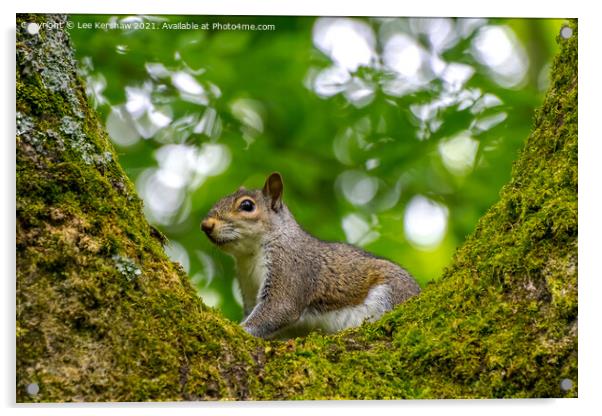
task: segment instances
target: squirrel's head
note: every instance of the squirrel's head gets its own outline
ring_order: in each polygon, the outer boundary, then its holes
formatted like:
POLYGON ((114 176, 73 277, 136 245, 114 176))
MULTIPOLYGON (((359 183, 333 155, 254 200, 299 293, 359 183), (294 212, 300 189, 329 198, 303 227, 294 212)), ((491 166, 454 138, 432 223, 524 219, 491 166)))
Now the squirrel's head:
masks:
POLYGON ((255 251, 260 243, 263 236, 271 227, 271 217, 281 212, 284 207, 282 200, 283 184, 281 175, 273 172, 266 180, 264 186, 261 190, 257 189, 249 190, 242 187, 232 194, 224 197, 215 204, 201 223, 201 228, 212 242, 228 253, 235 255, 249 254, 255 251))

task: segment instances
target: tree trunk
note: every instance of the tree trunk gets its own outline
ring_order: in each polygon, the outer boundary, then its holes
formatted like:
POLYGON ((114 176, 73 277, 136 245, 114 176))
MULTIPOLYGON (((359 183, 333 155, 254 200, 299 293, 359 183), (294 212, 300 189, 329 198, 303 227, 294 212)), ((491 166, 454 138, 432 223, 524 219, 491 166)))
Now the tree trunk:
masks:
POLYGON ((554 64, 544 105, 536 114, 533 130, 513 169, 512 180, 501 191, 500 200, 484 216, 439 280, 427 286, 421 295, 398 307, 378 322, 331 336, 314 335, 284 342, 256 340, 197 298, 184 272, 164 255, 160 236, 145 222, 140 199, 117 161, 115 152, 95 112, 88 106, 82 82, 78 77, 68 36, 63 29, 42 29, 38 35, 29 34, 21 22, 65 23, 65 16, 19 15, 17 21, 16 250, 17 256, 16 401, 143 401, 226 399, 334 399, 514 397, 573 397, 577 395, 577 23, 572 21, 573 37, 559 40, 562 49, 554 64))

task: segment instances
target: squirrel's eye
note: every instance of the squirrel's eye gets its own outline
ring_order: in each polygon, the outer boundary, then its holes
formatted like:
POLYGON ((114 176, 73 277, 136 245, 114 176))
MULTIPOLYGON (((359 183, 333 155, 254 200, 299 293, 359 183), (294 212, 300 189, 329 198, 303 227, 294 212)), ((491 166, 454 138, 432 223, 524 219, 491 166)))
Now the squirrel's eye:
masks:
POLYGON ((239 209, 243 211, 250 212, 254 210, 255 206, 255 204, 250 199, 246 199, 242 201, 239 206, 239 209))

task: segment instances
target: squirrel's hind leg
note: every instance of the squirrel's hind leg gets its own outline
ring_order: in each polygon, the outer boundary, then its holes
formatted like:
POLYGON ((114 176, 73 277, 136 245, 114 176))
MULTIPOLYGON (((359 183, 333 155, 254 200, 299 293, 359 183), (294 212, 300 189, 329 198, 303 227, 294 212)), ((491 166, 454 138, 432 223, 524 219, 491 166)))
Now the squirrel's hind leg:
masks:
POLYGON ((387 284, 381 284, 371 288, 363 302, 357 305, 349 306, 335 310, 326 312, 320 312, 306 309, 301 315, 295 326, 328 333, 334 333, 347 328, 358 327, 366 320, 372 322, 378 320, 384 313, 393 308, 394 304, 392 297, 392 288, 387 284))

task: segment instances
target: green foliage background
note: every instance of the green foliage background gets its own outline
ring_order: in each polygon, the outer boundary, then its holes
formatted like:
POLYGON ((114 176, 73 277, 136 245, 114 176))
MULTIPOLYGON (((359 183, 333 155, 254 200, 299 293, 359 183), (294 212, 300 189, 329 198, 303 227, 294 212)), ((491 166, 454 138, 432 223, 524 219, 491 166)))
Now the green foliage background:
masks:
MULTIPOLYGON (((168 115, 171 122, 151 135, 128 146, 117 146, 121 165, 140 188, 146 185, 142 178, 160 165, 161 149, 173 145, 195 150, 212 143, 228 153, 223 171, 205 175, 187 173, 180 209, 169 216, 158 217, 149 212, 149 219, 169 240, 168 252, 185 267, 205 301, 220 308, 230 319, 239 319, 242 313, 233 291, 234 261, 213 247, 200 231, 198 224, 215 201, 242 185, 260 188, 266 175, 275 170, 282 172, 285 182, 285 200, 301 225, 319 238, 330 240, 349 240, 342 223, 351 214, 365 225, 368 238, 358 239, 365 249, 405 266, 423 286, 440 275, 458 244, 470 233, 479 217, 498 197, 499 188, 510 178, 510 166, 532 126, 533 109, 541 103, 547 67, 556 50, 555 40, 563 21, 544 19, 489 19, 471 31, 461 31, 467 25, 460 19, 446 20, 456 39, 451 45, 436 52, 443 61, 469 65, 474 72, 459 90, 476 92, 469 107, 455 103, 438 107, 430 123, 423 123, 412 109, 439 99, 446 90, 442 77, 431 73, 429 82, 412 92, 396 96, 382 88, 395 75, 381 64, 365 65, 352 72, 350 79, 372 88, 372 97, 366 105, 355 105, 344 92, 321 98, 312 87, 316 74, 332 65, 332 57, 316 46, 313 36, 317 22, 315 17, 117 16, 71 15, 74 26, 70 31, 82 73, 87 79, 90 99, 106 121, 122 110, 122 129, 131 119, 123 112, 129 99, 127 87, 147 91, 151 105, 168 115), (473 52, 475 40, 485 27, 504 27, 513 33, 529 62, 523 81, 511 87, 505 86, 487 65, 477 60, 473 52), (411 243, 404 225, 405 208, 419 194, 432 200, 448 212, 446 231, 440 243, 427 249, 411 243), (466 130, 478 144, 474 166, 460 174, 447 168, 441 156, 441 145, 466 130), (222 30, 161 30, 162 24, 179 22, 268 24, 276 26, 274 31, 222 30), (365 180, 377 192, 365 203, 352 202, 342 188, 344 176, 365 180), (203 101, 191 102, 175 87, 175 73, 187 73, 202 90, 203 101), (145 24, 145 29, 127 30, 82 29, 84 22, 135 22, 145 24), (475 122, 503 113, 508 116, 502 122, 483 129, 475 128, 475 122), (486 94, 497 96, 500 104, 477 111, 478 102, 486 94), (202 132, 193 130, 209 112, 215 116, 202 132)), ((382 63, 384 31, 393 30, 413 39, 427 53, 435 53, 431 36, 420 31, 420 19, 353 18, 375 34, 376 63, 382 63)))

